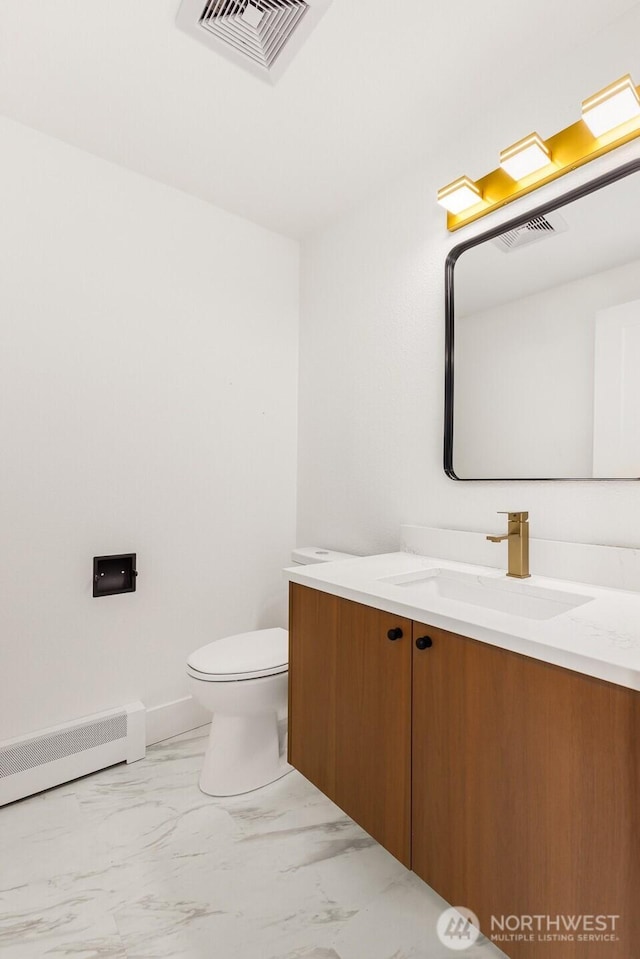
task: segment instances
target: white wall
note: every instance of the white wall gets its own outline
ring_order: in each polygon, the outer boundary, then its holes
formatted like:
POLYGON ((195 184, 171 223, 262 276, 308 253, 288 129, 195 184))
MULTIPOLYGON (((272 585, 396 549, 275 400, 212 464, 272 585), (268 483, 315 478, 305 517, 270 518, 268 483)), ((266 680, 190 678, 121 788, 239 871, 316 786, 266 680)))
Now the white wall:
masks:
POLYGON ((459 483, 446 478, 442 469, 444 323, 444 262, 449 249, 465 237, 478 233, 639 154, 638 142, 591 164, 452 237, 446 232, 444 212, 434 202, 437 188, 464 172, 477 178, 496 166, 498 151, 535 128, 545 137, 577 120, 582 99, 628 71, 640 77, 637 37, 640 30, 640 7, 588 43, 568 50, 562 60, 540 62, 535 78, 513 77, 499 103, 476 103, 476 122, 465 125, 456 144, 434 144, 434 153, 422 168, 405 174, 328 229, 308 239, 303 246, 302 281, 300 429, 298 539, 365 553, 397 548, 401 522, 483 531, 501 530, 505 518, 494 515, 497 510, 530 509, 532 536, 637 547, 640 542, 640 523, 634 521, 640 489, 635 483, 459 483))
POLYGON ((227 633, 283 623, 285 592, 280 573, 294 544, 298 254, 296 244, 201 202, 8 121, 0 119, 0 438, 0 740, 139 698, 149 707, 186 696, 185 657, 192 649, 227 633), (136 594, 92 599, 92 556, 137 550, 140 574, 136 594))

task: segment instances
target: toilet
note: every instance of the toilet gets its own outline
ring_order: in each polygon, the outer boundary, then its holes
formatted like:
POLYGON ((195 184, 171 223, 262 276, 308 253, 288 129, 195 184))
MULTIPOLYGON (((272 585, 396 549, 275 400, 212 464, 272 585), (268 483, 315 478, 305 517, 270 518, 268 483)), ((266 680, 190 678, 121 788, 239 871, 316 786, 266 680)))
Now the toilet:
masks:
MULTIPOLYGON (((275 781, 293 769, 286 761, 286 745, 280 747, 279 726, 286 724, 288 679, 288 631, 282 628, 271 628, 237 634, 220 639, 197 649, 187 658, 187 672, 190 691, 195 700, 213 713, 211 731, 199 783, 202 792, 214 796, 233 796, 252 791, 275 781)), ((303 547, 292 552, 292 565, 304 565, 354 558, 349 554, 313 547, 303 547)))

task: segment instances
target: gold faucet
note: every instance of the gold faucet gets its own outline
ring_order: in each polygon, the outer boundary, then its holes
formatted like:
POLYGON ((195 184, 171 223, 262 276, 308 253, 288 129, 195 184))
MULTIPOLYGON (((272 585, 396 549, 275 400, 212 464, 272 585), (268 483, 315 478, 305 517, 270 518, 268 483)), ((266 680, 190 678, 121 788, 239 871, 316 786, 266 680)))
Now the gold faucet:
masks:
POLYGON ((506 540, 508 541, 508 569, 507 576, 517 578, 530 578, 529 567, 529 533, 528 512, 522 511, 520 512, 507 512, 508 520, 508 533, 499 536, 487 535, 486 539, 496 543, 506 540))

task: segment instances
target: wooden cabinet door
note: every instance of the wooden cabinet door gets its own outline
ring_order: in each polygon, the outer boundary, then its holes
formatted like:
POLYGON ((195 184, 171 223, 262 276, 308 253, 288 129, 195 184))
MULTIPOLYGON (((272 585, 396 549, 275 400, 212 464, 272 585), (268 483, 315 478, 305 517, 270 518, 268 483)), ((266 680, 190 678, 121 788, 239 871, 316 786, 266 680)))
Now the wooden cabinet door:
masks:
POLYGON ((418 623, 414 624, 413 673, 413 869, 450 903, 472 909, 480 918, 482 931, 491 934, 491 916, 620 916, 615 925, 619 942, 586 941, 506 942, 496 943, 512 959, 627 959, 640 953, 640 695, 636 692, 418 623), (434 645, 419 651, 414 641, 426 634, 434 645))
POLYGON ((338 637, 338 598, 311 588, 290 584, 289 638, 288 735, 288 761, 332 800, 336 802, 336 748, 337 736, 336 713, 336 680, 338 637))
POLYGON ((318 591, 291 584, 289 686, 289 761, 405 865, 410 865, 411 760, 411 621, 318 591), (402 637, 389 639, 389 630, 401 630, 402 637))
POLYGON ((411 764, 411 620, 341 599, 339 607, 336 683, 336 722, 337 728, 336 803, 405 865, 410 866, 411 764), (391 641, 387 633, 394 630, 401 630, 402 637, 391 641))

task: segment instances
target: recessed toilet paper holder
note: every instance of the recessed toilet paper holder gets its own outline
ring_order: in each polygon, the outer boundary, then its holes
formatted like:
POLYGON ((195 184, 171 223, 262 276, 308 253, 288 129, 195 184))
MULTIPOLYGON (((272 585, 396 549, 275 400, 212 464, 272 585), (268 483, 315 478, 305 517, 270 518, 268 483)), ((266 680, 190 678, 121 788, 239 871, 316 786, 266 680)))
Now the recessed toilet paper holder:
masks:
POLYGON ((136 591, 136 578, 138 574, 136 567, 136 553, 93 557, 93 597, 103 596, 136 591))

